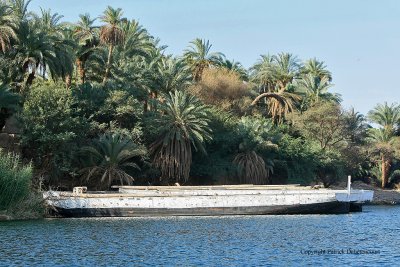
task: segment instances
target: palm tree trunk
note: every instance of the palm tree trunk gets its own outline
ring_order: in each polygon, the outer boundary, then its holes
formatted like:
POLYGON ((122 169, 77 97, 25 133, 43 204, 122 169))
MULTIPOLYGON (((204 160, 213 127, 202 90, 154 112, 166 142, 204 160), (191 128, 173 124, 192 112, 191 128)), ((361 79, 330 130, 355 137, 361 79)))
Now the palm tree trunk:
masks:
POLYGON ((263 93, 256 97, 250 105, 252 106, 257 104, 260 100, 260 99, 265 98, 273 98, 279 101, 279 102, 283 102, 284 101, 284 97, 276 93, 268 92, 264 93, 263 93))
POLYGON ((76 61, 76 64, 79 77, 81 85, 82 84, 86 83, 85 82, 86 71, 85 68, 85 62, 82 60, 78 58, 76 61))
POLYGON ((387 160, 383 154, 381 156, 381 165, 382 171, 381 176, 382 188, 385 188, 387 184, 387 180, 388 166, 389 165, 387 161, 387 160))
POLYGON ((152 101, 151 100, 151 105, 150 110, 155 111, 157 110, 155 101, 154 101, 157 97, 157 93, 153 91, 150 93, 150 97, 152 101))
POLYGON ((46 64, 44 60, 43 65, 43 71, 42 69, 43 73, 42 74, 43 76, 42 77, 44 81, 46 77, 46 64))
POLYGON ((29 74, 25 84, 27 86, 31 86, 35 77, 35 70, 31 70, 33 71, 29 74))
POLYGON ((148 110, 148 101, 146 98, 144 101, 143 110, 145 114, 148 110))
POLYGON ((66 88, 69 89, 71 85, 71 75, 69 74, 67 74, 65 78, 66 88))
POLYGON ((25 86, 29 86, 32 85, 33 81, 35 77, 36 68, 33 68, 32 66, 32 70, 30 74, 29 71, 29 61, 27 60, 23 65, 23 73, 27 72, 29 73, 28 76, 27 80, 25 82, 25 86))
POLYGON ((111 45, 109 47, 108 57, 106 67, 105 74, 103 80, 103 85, 105 84, 108 78, 111 66, 112 54, 114 47, 115 46, 111 45))

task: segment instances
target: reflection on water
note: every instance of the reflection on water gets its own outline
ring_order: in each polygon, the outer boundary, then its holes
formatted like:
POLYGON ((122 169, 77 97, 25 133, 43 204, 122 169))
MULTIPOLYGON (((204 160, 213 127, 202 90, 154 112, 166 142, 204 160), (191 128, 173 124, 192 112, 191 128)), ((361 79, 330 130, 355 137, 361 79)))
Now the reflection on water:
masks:
POLYGON ((303 215, 206 217, 122 218, 68 219, 50 219, 35 221, 0 222, 0 266, 21 265, 62 266, 107 266, 114 265, 121 266, 144 265, 188 265, 192 266, 205 265, 287 265, 331 265, 344 264, 363 266, 373 263, 384 265, 396 265, 400 259, 400 207, 382 207, 366 206, 364 212, 344 215, 303 215))

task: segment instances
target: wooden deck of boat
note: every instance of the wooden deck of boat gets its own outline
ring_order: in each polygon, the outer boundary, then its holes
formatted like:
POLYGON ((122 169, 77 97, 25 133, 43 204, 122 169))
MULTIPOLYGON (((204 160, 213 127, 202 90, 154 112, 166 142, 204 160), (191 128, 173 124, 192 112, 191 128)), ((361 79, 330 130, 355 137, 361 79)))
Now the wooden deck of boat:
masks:
POLYGON ((88 191, 83 193, 61 192, 60 197, 70 197, 93 198, 105 198, 136 197, 162 197, 171 196, 180 197, 178 196, 187 197, 192 196, 191 191, 194 196, 209 195, 220 194, 225 191, 226 193, 231 192, 236 195, 243 191, 243 194, 260 194, 260 192, 271 194, 275 192, 283 191, 298 194, 303 192, 309 194, 328 193, 332 193, 332 191, 328 189, 315 190, 309 186, 301 186, 297 184, 281 185, 251 185, 248 184, 244 185, 225 185, 203 186, 112 186, 113 189, 119 189, 119 191, 88 191))

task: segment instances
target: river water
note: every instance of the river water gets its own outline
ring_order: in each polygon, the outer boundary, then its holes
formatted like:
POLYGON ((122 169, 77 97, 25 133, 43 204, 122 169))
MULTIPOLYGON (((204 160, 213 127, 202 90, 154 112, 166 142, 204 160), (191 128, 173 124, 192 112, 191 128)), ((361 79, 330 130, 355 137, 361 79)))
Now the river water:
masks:
POLYGON ((387 266, 400 266, 400 207, 386 206, 365 206, 364 212, 341 215, 307 215, 196 217, 131 218, 65 219, 48 219, 33 221, 0 222, 0 266, 145 266, 161 265, 166 266, 198 266, 202 265, 221 266, 281 266, 316 265, 333 266, 337 265, 366 266, 372 265, 387 266))

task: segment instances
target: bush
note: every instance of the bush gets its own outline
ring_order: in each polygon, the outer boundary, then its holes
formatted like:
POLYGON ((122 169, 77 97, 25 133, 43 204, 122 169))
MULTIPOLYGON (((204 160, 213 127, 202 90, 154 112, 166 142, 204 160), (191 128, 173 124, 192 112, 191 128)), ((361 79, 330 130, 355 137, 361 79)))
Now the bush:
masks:
POLYGON ((138 101, 134 96, 131 91, 112 88, 110 87, 104 88, 98 85, 86 84, 73 89, 72 92, 75 103, 74 105, 82 118, 85 118, 90 124, 90 131, 88 134, 89 137, 94 137, 109 130, 109 128, 116 127, 131 130, 138 128, 140 128, 141 120, 143 113, 143 104, 138 101))
POLYGON ((191 93, 195 95, 206 104, 215 105, 224 110, 231 110, 240 115, 244 115, 245 112, 250 105, 251 101, 249 97, 250 91, 246 83, 242 81, 237 73, 224 69, 206 69, 203 73, 201 81, 190 88, 191 93))
POLYGON ((301 114, 293 114, 291 117, 295 128, 306 138, 314 141, 319 144, 321 150, 340 149, 348 146, 349 136, 346 125, 346 118, 340 106, 334 103, 325 102, 327 103, 319 103, 301 114))
POLYGON ((22 146, 25 156, 33 159, 35 166, 44 172, 48 172, 53 177, 60 177, 71 170, 71 162, 73 152, 81 140, 87 134, 89 126, 85 118, 79 116, 79 107, 76 106, 70 90, 66 89, 61 85, 53 84, 41 84, 32 88, 27 97, 20 115, 23 125, 23 132, 21 139, 22 146))
POLYGON ((210 124, 213 134, 213 139, 205 144, 205 150, 207 151, 207 155, 196 151, 193 155, 193 161, 191 169, 191 180, 195 184, 233 184, 238 182, 236 178, 236 168, 232 163, 240 142, 240 138, 236 131, 237 125, 234 118, 227 113, 216 109, 211 109, 210 124))
POLYGON ((6 154, 0 151, 0 210, 8 210, 11 206, 16 204, 24 199, 30 195, 30 190, 32 174, 32 165, 22 165, 19 156, 11 153, 6 154))
POLYGON ((278 181, 286 181, 289 183, 297 183, 305 185, 309 184, 316 179, 317 159, 315 152, 313 151, 311 143, 301 138, 295 138, 287 134, 284 134, 278 143, 278 159, 277 164, 275 164, 275 176, 278 181))
POLYGON ((136 99, 126 91, 120 90, 114 90, 109 93, 109 95, 105 101, 104 105, 100 111, 104 117, 109 116, 108 121, 112 121, 116 123, 119 127, 124 128, 131 129, 138 125, 142 116, 143 112, 143 105, 136 99))
POLYGON ((88 132, 88 136, 93 137, 97 136, 100 131, 104 131, 104 128, 106 128, 106 123, 110 121, 103 117, 105 116, 101 110, 104 105, 107 98, 110 92, 99 85, 84 84, 78 87, 75 87, 71 89, 74 100, 74 106, 79 116, 86 119, 90 124, 90 131, 88 132))

